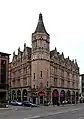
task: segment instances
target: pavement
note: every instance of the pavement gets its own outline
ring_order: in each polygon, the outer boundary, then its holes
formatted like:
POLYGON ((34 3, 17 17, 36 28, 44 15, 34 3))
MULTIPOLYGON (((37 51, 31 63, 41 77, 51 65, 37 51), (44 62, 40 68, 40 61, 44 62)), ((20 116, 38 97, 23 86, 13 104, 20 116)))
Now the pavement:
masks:
POLYGON ((48 106, 32 107, 33 108, 29 107, 15 106, 11 106, 8 108, 12 108, 7 110, 2 109, 4 110, 0 110, 0 119, 33 119, 31 118, 36 119, 84 119, 84 104, 74 104, 76 105, 71 105, 61 106, 57 107, 59 106, 48 106))

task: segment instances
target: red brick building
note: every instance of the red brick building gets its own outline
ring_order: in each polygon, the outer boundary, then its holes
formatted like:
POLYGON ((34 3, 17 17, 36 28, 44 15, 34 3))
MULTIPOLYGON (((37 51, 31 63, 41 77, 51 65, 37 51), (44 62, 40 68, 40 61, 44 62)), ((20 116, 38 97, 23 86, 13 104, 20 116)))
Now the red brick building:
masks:
POLYGON ((6 53, 0 52, 0 101, 4 100, 8 100, 8 86, 9 88, 8 83, 8 78, 9 64, 9 55, 11 55, 6 53))

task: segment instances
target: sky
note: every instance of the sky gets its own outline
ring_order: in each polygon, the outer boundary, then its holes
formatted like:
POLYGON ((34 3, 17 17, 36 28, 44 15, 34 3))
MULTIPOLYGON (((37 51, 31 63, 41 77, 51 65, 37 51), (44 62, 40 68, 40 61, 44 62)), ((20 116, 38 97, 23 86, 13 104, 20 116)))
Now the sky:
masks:
POLYGON ((11 54, 10 59, 11 62, 13 51, 15 51, 17 55, 18 48, 19 46, 22 51, 24 47, 24 43, 26 43, 27 46, 31 47, 31 36, 33 32, 34 32, 37 25, 39 14, 40 13, 42 13, 43 17, 44 24, 47 31, 50 35, 50 49, 52 50, 56 47, 58 52, 62 53, 63 51, 66 59, 69 56, 71 60, 76 59, 80 68, 80 73, 84 73, 84 55, 83 57, 84 51, 83 47, 84 43, 84 0, 0 0, 0 52, 4 52, 9 53, 11 54))

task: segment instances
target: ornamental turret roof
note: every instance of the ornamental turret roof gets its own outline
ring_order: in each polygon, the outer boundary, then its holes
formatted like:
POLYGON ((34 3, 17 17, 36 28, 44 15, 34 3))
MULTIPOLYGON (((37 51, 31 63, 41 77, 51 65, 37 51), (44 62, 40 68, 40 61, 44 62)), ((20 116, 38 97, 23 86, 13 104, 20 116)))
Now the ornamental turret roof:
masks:
POLYGON ((36 29, 34 33, 33 34, 38 32, 39 33, 47 33, 45 34, 49 35, 46 31, 43 21, 43 18, 41 13, 40 12, 39 17, 36 29))

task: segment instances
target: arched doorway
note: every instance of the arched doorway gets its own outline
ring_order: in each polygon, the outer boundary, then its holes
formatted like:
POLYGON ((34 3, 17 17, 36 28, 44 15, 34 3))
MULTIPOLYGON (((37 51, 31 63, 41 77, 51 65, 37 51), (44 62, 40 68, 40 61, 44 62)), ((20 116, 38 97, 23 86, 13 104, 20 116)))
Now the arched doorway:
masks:
POLYGON ((22 94, 23 100, 24 101, 28 100, 27 99, 27 91, 28 90, 24 89, 22 94))
POLYGON ((17 92, 17 100, 20 101, 21 101, 21 91, 19 89, 17 92))
POLYGON ((52 99, 53 105, 57 105, 59 101, 59 93, 57 89, 55 89, 52 94, 52 99))
POLYGON ((76 103, 78 103, 78 92, 76 92, 76 103))
POLYGON ((76 103, 75 102, 75 92, 73 90, 72 95, 72 104, 76 103))
POLYGON ((16 93, 14 89, 12 92, 12 100, 16 100, 16 93))
POLYGON ((61 104, 64 100, 65 102, 65 91, 63 90, 61 90, 60 95, 60 102, 61 104))
POLYGON ((66 93, 66 100, 69 105, 71 102, 71 92, 68 90, 66 93))

